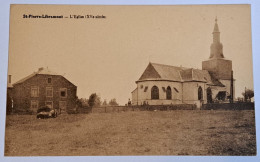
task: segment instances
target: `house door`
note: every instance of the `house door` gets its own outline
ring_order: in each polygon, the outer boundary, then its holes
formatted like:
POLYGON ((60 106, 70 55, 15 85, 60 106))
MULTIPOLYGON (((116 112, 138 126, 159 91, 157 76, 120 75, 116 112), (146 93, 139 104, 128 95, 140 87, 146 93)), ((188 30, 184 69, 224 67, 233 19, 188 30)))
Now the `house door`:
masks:
POLYGON ((66 108, 67 106, 66 101, 59 101, 59 109, 60 113, 65 113, 66 112, 66 108))

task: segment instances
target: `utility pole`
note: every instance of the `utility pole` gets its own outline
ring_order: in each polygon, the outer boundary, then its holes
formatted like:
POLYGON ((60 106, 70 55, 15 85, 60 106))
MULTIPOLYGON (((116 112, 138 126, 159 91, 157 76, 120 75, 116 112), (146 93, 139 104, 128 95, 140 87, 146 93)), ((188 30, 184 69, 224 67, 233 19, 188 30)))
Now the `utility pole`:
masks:
POLYGON ((245 86, 244 98, 245 103, 247 100, 246 88, 245 86))
POLYGON ((233 69, 231 72, 231 81, 230 94, 230 103, 233 103, 234 99, 233 98, 233 69))

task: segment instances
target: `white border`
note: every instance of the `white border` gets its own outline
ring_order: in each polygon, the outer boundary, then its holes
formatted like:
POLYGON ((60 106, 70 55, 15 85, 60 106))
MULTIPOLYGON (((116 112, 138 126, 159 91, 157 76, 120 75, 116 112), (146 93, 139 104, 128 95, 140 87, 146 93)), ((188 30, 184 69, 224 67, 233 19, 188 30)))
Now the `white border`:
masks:
POLYGON ((256 117, 257 141, 257 147, 258 153, 260 148, 259 138, 260 128, 260 111, 258 110, 260 98, 260 85, 259 87, 260 79, 259 75, 260 63, 259 65, 260 58, 259 54, 260 50, 260 38, 259 40, 260 32, 260 0, 167 0, 163 1, 149 0, 128 0, 124 1, 120 0, 114 0, 110 1, 102 0, 76 0, 72 1, 66 0, 39 0, 35 1, 31 0, 16 0, 6 1, 0 1, 0 71, 0 139, 0 161, 5 162, 28 161, 32 162, 61 161, 65 162, 70 161, 95 161, 99 162, 108 161, 114 162, 129 161, 147 161, 151 162, 156 161, 195 161, 204 162, 212 161, 210 162, 223 161, 232 161, 241 162, 248 161, 255 162, 260 161, 260 156, 228 156, 101 156, 61 157, 4 157, 4 141, 5 119, 6 90, 7 84, 8 51, 9 33, 9 14, 10 4, 73 4, 96 5, 173 5, 196 4, 251 4, 252 22, 253 67, 254 71, 254 80, 256 117))

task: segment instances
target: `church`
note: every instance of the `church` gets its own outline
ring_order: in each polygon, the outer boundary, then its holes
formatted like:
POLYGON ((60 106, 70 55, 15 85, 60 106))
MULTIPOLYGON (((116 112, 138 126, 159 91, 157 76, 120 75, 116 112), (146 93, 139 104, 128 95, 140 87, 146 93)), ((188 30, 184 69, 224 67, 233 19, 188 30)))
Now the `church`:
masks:
POLYGON ((213 31, 213 41, 210 47, 210 56, 208 60, 202 62, 202 70, 198 69, 184 67, 180 67, 160 64, 154 63, 149 63, 147 67, 144 71, 140 78, 136 81, 137 87, 132 93, 132 105, 160 105, 183 104, 195 104, 199 108, 204 104, 208 103, 219 102, 224 102, 233 101, 234 95, 234 83, 232 67, 232 61, 225 58, 223 54, 223 46, 220 40, 220 33, 217 21, 215 18, 215 23, 213 31))

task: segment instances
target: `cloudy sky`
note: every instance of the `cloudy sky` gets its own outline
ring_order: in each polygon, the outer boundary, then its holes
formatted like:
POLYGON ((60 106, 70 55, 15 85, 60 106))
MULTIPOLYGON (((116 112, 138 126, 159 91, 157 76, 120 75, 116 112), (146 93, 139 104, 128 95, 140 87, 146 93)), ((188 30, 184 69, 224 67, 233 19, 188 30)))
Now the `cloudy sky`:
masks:
POLYGON ((236 87, 235 96, 240 96, 245 87, 253 89, 251 38, 250 5, 233 5, 159 6, 69 6, 47 5, 43 6, 39 5, 11 5, 9 60, 8 73, 12 75, 12 81, 13 83, 30 74, 35 71, 40 67, 47 67, 51 70, 63 75, 78 87, 78 94, 79 98, 88 98, 91 93, 95 92, 100 95, 102 99, 110 100, 115 97, 120 104, 125 104, 136 86, 135 81, 139 79, 149 62, 178 66, 189 67, 201 69, 202 61, 207 60, 210 54, 210 45, 212 42, 212 33, 216 15, 221 35, 221 41, 223 45, 224 58, 232 60, 236 87), (77 19, 73 18, 54 19, 30 18, 24 19, 23 14, 30 15, 62 15, 65 17, 70 17, 70 15, 103 15, 107 18, 88 18, 77 19))

